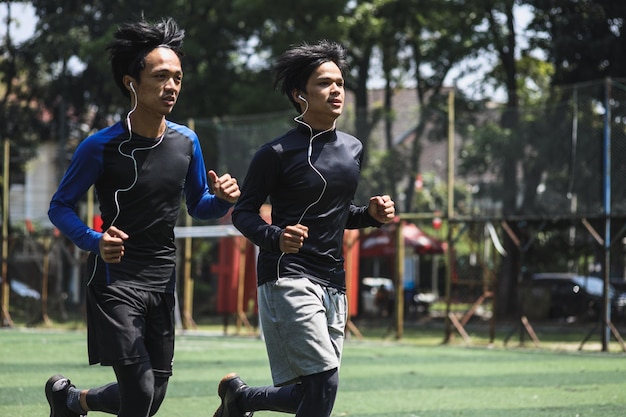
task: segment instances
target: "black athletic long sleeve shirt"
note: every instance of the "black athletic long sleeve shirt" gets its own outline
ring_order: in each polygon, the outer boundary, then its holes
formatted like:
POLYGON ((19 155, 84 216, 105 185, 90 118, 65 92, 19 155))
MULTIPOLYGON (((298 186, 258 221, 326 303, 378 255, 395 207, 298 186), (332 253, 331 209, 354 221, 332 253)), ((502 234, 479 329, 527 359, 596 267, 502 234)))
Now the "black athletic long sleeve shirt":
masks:
POLYGON ((153 291, 172 292, 174 288, 176 251, 174 228, 178 219, 183 194, 189 215, 202 219, 218 218, 226 214, 232 204, 218 198, 209 192, 206 170, 197 134, 185 126, 168 121, 163 138, 146 138, 133 134, 131 138, 123 123, 117 123, 90 136, 77 147, 70 164, 51 202, 48 214, 53 224, 77 246, 91 252, 88 269, 90 283, 105 285, 125 285, 153 291), (99 257, 99 243, 102 233, 88 227, 77 214, 78 202, 94 184, 100 206, 104 231, 112 224, 130 236, 124 243, 125 253, 120 263, 105 264, 99 257))
POLYGON ((352 202, 359 181, 362 145, 358 139, 341 131, 333 130, 316 136, 311 134, 307 127, 299 126, 285 134, 262 146, 253 157, 243 184, 240 197, 232 213, 233 224, 249 239, 260 248, 257 266, 258 285, 263 284, 281 277, 301 278, 305 277, 326 286, 330 286, 345 290, 345 276, 342 251, 344 229, 352 229, 382 225, 368 214, 366 206, 356 206, 352 202), (308 236, 299 252, 294 254, 282 254, 279 245, 280 234, 285 227, 299 223, 309 227, 308 236), (272 208, 272 224, 268 224, 260 217, 259 210, 268 198, 272 208))

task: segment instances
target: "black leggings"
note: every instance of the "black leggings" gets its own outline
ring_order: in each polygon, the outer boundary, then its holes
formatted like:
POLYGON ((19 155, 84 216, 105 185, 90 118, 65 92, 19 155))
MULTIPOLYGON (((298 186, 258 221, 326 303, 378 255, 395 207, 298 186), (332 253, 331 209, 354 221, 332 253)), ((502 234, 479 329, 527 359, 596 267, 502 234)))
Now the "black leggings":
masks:
POLYGON ((267 410, 294 413, 296 417, 330 417, 335 401, 338 388, 338 369, 333 369, 328 371, 312 375, 301 377, 301 383, 280 387, 249 387, 238 400, 238 405, 242 411, 254 411, 267 410))
POLYGON ((155 415, 165 398, 169 377, 163 377, 155 376, 149 362, 122 366, 120 365, 113 366, 117 379, 117 383, 113 383, 97 388, 89 389, 86 398, 87 404, 91 410, 115 414, 119 417, 147 417, 155 415))

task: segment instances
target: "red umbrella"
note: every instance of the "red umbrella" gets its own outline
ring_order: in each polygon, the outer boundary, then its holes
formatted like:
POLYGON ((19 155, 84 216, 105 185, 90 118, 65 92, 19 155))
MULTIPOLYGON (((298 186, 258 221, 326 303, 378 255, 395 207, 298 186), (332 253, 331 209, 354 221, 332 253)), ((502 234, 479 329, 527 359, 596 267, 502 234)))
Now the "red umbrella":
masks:
MULTIPOLYGON (((396 225, 389 227, 382 227, 362 237, 360 245, 360 257, 379 257, 392 256, 396 253, 395 242, 395 235, 396 225)), ((444 252, 445 247, 445 243, 425 233, 415 225, 411 223, 404 223, 402 229, 404 235, 405 251, 410 253, 411 249, 416 254, 422 255, 427 254, 439 254, 444 252)))

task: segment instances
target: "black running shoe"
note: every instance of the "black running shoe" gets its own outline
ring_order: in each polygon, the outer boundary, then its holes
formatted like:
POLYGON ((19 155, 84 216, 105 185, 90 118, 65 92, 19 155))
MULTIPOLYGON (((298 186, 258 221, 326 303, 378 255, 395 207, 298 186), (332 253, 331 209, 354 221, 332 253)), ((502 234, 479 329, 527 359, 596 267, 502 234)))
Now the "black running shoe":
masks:
POLYGON ((236 401, 238 397, 248 385, 235 373, 230 373, 223 377, 218 386, 218 394, 222 402, 214 414, 214 417, 252 417, 254 412, 242 412, 237 405, 236 401))
POLYGON ((70 410, 67 405, 67 399, 68 389, 75 386, 67 378, 62 375, 58 374, 49 378, 45 386, 45 393, 50 406, 50 417, 81 417, 81 415, 70 410))

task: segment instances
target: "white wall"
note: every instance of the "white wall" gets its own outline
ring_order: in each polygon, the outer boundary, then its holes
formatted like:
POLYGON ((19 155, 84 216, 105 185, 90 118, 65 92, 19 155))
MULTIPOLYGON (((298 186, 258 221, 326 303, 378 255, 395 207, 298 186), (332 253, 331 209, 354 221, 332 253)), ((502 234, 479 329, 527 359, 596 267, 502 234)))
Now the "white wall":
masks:
POLYGON ((50 143, 46 143, 39 146, 38 150, 38 154, 36 158, 28 162, 25 168, 25 184, 14 184, 10 187, 9 202, 11 223, 16 226, 28 219, 38 227, 48 228, 52 227, 47 215, 50 200, 57 186, 57 177, 56 173, 55 160, 57 152, 57 145, 50 143))

